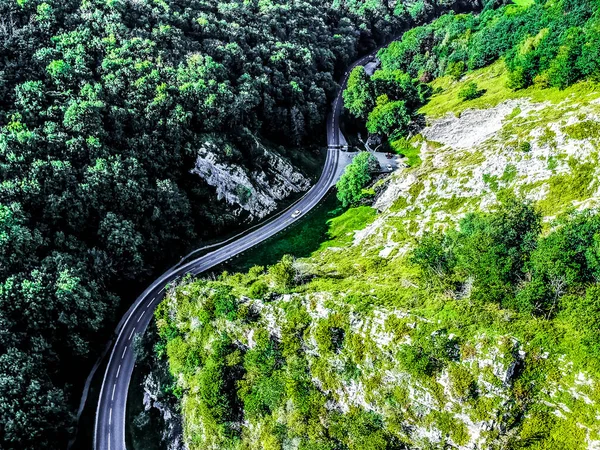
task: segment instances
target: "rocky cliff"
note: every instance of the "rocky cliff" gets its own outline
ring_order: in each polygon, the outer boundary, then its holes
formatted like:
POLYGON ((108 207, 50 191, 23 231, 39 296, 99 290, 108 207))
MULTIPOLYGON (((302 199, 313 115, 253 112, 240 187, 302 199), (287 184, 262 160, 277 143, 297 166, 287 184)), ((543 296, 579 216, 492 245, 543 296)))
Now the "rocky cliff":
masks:
MULTIPOLYGON (((301 448, 342 448, 481 449, 600 449, 600 381, 597 374, 596 333, 590 336, 581 324, 592 327, 599 316, 594 280, 559 292, 561 312, 541 315, 498 303, 481 301, 474 294, 476 281, 471 275, 443 284, 434 272, 425 274, 411 259, 418 242, 429 231, 457 229, 457 224, 470 213, 494 210, 506 197, 514 196, 532 201, 542 217, 541 241, 562 224, 553 220, 575 210, 595 211, 599 200, 598 163, 600 90, 597 84, 582 83, 565 90, 502 92, 467 103, 453 104, 440 92, 423 110, 427 125, 407 143, 419 154, 410 163, 373 187, 379 194, 374 206, 354 208, 329 222, 327 241, 307 259, 286 258, 271 268, 255 267, 245 274, 224 275, 215 280, 185 281, 172 289, 156 314, 157 323, 166 342, 169 365, 177 387, 182 391, 183 441, 191 448, 301 448)), ((481 83, 496 83, 504 69, 499 65, 469 75, 445 90, 453 93, 475 78, 481 83)), ((522 271, 516 289, 527 285, 535 273, 522 271)), ((594 243, 587 254, 595 257, 594 243)))
POLYGON ((274 150, 257 139, 253 140, 253 149, 240 149, 231 142, 216 141, 207 138, 198 149, 195 165, 190 171, 202 178, 206 183, 214 189, 218 200, 223 201, 230 205, 232 214, 239 216, 247 216, 251 220, 263 218, 275 210, 279 202, 283 201, 291 195, 306 191, 310 185, 310 181, 300 170, 274 150), (250 155, 247 159, 241 155, 250 155))

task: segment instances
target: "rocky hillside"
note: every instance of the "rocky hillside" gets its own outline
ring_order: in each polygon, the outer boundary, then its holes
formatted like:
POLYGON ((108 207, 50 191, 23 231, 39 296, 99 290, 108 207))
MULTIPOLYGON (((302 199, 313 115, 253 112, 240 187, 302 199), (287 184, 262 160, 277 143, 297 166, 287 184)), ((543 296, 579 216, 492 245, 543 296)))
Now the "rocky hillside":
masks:
POLYGON ((201 280, 185 279, 171 289, 156 313, 159 341, 156 358, 167 362, 171 377, 162 389, 175 392, 182 420, 182 441, 185 448, 278 449, 600 449, 600 232, 598 151, 600 136, 600 83, 589 59, 598 19, 596 3, 518 1, 499 10, 486 10, 480 17, 448 15, 428 26, 415 29, 380 53, 382 68, 372 74, 355 68, 345 98, 349 112, 357 119, 346 128, 378 135, 401 159, 400 169, 365 188, 361 205, 332 211, 327 234, 317 246, 306 238, 305 246, 315 250, 305 258, 286 256, 273 265, 201 280))
MULTIPOLYGON (((596 331, 599 317, 598 288, 582 272, 595 270, 591 261, 600 229, 593 209, 598 203, 597 138, 600 86, 586 81, 563 91, 534 88, 516 93, 501 88, 506 72, 503 61, 468 75, 459 82, 441 78, 435 82, 442 87, 422 110, 428 126, 406 143, 416 150, 412 167, 400 169, 376 185, 375 211, 367 206, 352 208, 330 222, 329 238, 311 257, 297 260, 286 258, 271 268, 255 267, 246 274, 225 274, 216 281, 185 281, 173 288, 157 313, 161 354, 166 356, 180 396, 187 448, 340 448, 600 449, 600 387, 596 331), (539 235, 510 293, 497 302, 485 296, 497 287, 485 287, 476 269, 460 263, 471 244, 465 217, 476 211, 480 219, 470 219, 471 228, 497 226, 498 218, 508 232, 524 224, 529 210, 537 212, 528 229, 539 235), (560 300, 552 311, 516 305, 542 271, 542 257, 558 267, 562 260, 555 253, 565 238, 573 250, 575 230, 584 247, 582 227, 591 232, 591 245, 567 256, 570 278, 554 291, 560 300), (458 269, 428 268, 417 256, 434 230, 457 230, 454 243, 458 269), (489 88, 487 94, 471 102, 452 102, 458 91, 473 80, 489 88), (588 254, 587 263, 576 266, 578 251, 588 254), (510 214, 501 208, 507 201, 518 214, 510 214), (583 219, 573 211, 588 211, 583 219), (521 207, 509 202, 520 197, 521 207)), ((492 232, 482 232, 474 240, 501 239, 492 232)), ((486 248, 477 247, 483 265, 487 259, 486 248)))

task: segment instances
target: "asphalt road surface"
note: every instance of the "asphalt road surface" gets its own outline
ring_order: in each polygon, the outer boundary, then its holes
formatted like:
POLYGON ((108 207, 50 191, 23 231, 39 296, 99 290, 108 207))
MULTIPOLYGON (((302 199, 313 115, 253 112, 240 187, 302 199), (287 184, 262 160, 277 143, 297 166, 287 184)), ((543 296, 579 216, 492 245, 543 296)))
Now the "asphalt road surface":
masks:
MULTIPOLYGON (((144 333, 153 315, 153 310, 163 298, 168 284, 189 273, 195 275, 202 273, 262 242, 299 220, 320 202, 337 180, 350 159, 340 154, 340 148, 346 145, 346 141, 340 130, 340 117, 343 106, 341 87, 334 101, 327 122, 327 133, 328 149, 325 163, 320 179, 304 196, 275 219, 232 242, 186 264, 168 271, 160 277, 139 296, 121 320, 116 331, 117 335, 103 380, 97 408, 94 435, 94 450, 126 450, 126 407, 129 385, 135 362, 135 356, 133 350, 133 339, 136 334, 144 333), (301 214, 291 217, 294 210, 299 210, 301 214)), ((364 64, 374 56, 374 52, 357 61, 349 67, 340 84, 343 88, 346 82, 351 69, 355 66, 364 64)))

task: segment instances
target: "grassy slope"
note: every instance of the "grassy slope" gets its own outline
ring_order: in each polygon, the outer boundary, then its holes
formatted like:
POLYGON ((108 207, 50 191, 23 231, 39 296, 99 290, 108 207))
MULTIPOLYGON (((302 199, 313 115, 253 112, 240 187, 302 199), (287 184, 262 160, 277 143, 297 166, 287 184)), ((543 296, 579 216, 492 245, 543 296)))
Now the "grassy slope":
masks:
POLYGON ((489 66, 472 72, 464 76, 460 81, 456 82, 449 76, 438 78, 431 84, 434 92, 441 91, 432 97, 428 103, 418 111, 430 119, 438 118, 450 113, 459 115, 468 108, 483 109, 496 106, 502 102, 511 99, 529 98, 534 102, 550 102, 557 104, 576 95, 578 103, 584 105, 591 99, 597 99, 600 88, 600 84, 589 81, 580 82, 566 89, 550 88, 544 89, 534 86, 521 90, 512 90, 507 87, 508 74, 504 62, 501 60, 489 66), (477 83, 478 88, 485 91, 484 95, 476 99, 464 102, 458 98, 458 92, 471 82, 477 83))
MULTIPOLYGON (((488 68, 469 74, 458 83, 445 78, 433 82, 440 91, 421 111, 431 121, 448 113, 459 115, 468 108, 493 108, 509 98, 551 102, 550 106, 523 118, 517 113, 508 118, 499 138, 469 153, 438 145, 427 145, 421 153, 423 164, 397 176, 391 183, 401 184, 412 176, 415 182, 397 191, 395 201, 375 219, 374 210, 366 207, 351 209, 334 218, 320 212, 290 235, 292 244, 276 241, 257 251, 249 261, 266 263, 286 251, 300 255, 305 282, 291 289, 279 289, 268 274, 259 270, 246 274, 225 275, 217 282, 232 286, 236 297, 251 296, 250 287, 261 279, 272 293, 289 292, 312 315, 322 295, 327 299, 322 307, 335 317, 360 317, 366 324, 359 334, 344 318, 340 325, 349 337, 338 355, 318 346, 320 359, 305 355, 315 378, 335 390, 347 386, 348 376, 360 385, 366 399, 382 412, 386 425, 414 445, 423 445, 427 439, 418 433, 406 434, 398 423, 408 423, 418 430, 440 430, 458 445, 472 439, 466 423, 484 420, 511 421, 496 414, 526 412, 525 416, 498 448, 506 448, 514 438, 530 449, 584 449, 588 439, 599 439, 596 416, 600 402, 599 361, 589 358, 581 344, 581 333, 560 316, 550 321, 503 310, 494 305, 478 305, 428 289, 428 282, 409 261, 407 251, 424 228, 453 223, 465 212, 479 209, 483 198, 493 199, 505 189, 526 194, 542 186, 529 186, 526 175, 509 168, 526 167, 543 147, 547 150, 548 179, 543 182, 547 189, 539 205, 548 216, 568 209, 574 199, 584 200, 595 192, 590 186, 598 181, 594 169, 566 157, 549 142, 539 143, 533 132, 558 121, 573 108, 596 107, 591 101, 600 97, 597 85, 582 82, 564 91, 534 88, 516 92, 504 88, 506 74, 502 61, 488 68), (444 372, 431 375, 416 374, 402 364, 401 342, 426 345, 434 331, 452 334, 459 344, 461 360, 449 363, 444 372), (499 154, 510 161, 500 175, 486 174, 487 191, 442 197, 444 183, 467 184, 487 162, 488 156, 499 154), (523 372, 514 384, 506 386, 490 367, 472 361, 489 359, 505 368, 514 356, 513 340, 525 352, 523 372), (481 98, 462 104, 456 96, 463 85, 474 80, 487 92, 481 98), (531 139, 535 147, 530 156, 500 145, 504 141, 521 141, 531 139), (389 314, 380 328, 371 322, 376 311, 406 311, 410 316, 400 320, 389 314), (457 390, 474 380, 480 395, 461 399, 454 398, 457 390), (388 388, 380 377, 385 372, 410 374, 388 388), (377 344, 373 338, 382 329, 391 336, 391 344, 377 344), (339 359, 344 367, 355 365, 361 371, 350 375, 331 362, 339 359), (444 157, 442 167, 431 164, 434 157, 444 157), (577 381, 583 377, 592 380, 590 385, 577 381), (391 245, 393 251, 380 253, 391 245), (433 409, 422 407, 429 401, 433 409)), ((179 316, 175 322, 188 323, 195 314, 186 314, 202 295, 186 287, 178 291, 179 316)), ((264 321, 251 324, 238 320, 227 326, 215 321, 215 330, 231 330, 242 342, 247 328, 266 329, 264 321)), ((594 140, 598 138, 595 127, 560 124, 566 135, 594 140)), ((330 316, 314 320, 304 339, 318 341, 317 330, 332 320, 330 316)), ((269 311, 285 310, 290 299, 279 297, 264 308, 269 311)), ((193 381, 188 381, 189 394, 187 406, 195 404, 193 381)), ((197 411, 187 411, 188 422, 198 420, 197 411)), ((278 420, 289 420, 282 409, 278 420)))

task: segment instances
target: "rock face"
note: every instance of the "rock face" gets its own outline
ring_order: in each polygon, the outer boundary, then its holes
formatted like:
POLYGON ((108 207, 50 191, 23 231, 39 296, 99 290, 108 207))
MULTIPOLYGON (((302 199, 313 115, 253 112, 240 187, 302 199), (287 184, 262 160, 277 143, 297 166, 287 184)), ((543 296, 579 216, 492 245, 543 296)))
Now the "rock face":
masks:
POLYGON ((569 98, 557 104, 546 102, 536 103, 526 98, 505 101, 492 108, 466 110, 458 117, 450 114, 442 118, 433 120, 412 143, 419 148, 422 165, 416 169, 398 171, 388 184, 386 190, 377 200, 375 206, 378 210, 414 221, 419 231, 453 225, 470 210, 486 210, 497 202, 497 194, 507 190, 532 201, 541 201, 542 211, 549 221, 555 213, 571 208, 583 209, 597 207, 599 197, 597 148, 600 138, 587 130, 586 126, 597 122, 600 117, 600 100, 597 93, 591 93, 587 104, 579 104, 576 97, 569 98), (562 190, 561 185, 577 185, 578 189, 562 190))
POLYGON ((161 401, 164 396, 161 391, 162 389, 161 383, 157 374, 159 369, 148 374, 144 380, 143 388, 144 390, 143 402, 145 411, 148 412, 153 408, 158 411, 164 423, 162 430, 162 441, 165 445, 165 450, 188 450, 183 440, 183 433, 180 413, 176 410, 167 402, 161 401))
POLYGON ((298 169, 274 151, 256 141, 257 149, 253 152, 252 161, 248 164, 244 164, 241 160, 224 157, 225 151, 215 142, 208 140, 198 150, 195 166, 191 171, 204 179, 207 184, 215 188, 218 200, 223 200, 232 206, 234 215, 248 215, 251 220, 262 218, 274 211, 277 207, 278 202, 293 194, 305 191, 309 188, 310 182, 298 169))

